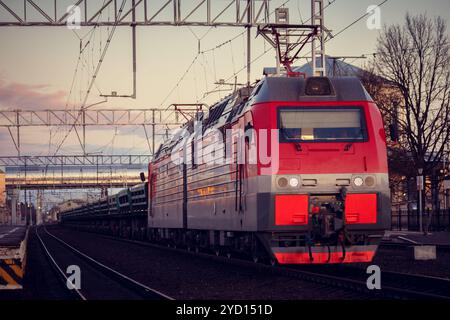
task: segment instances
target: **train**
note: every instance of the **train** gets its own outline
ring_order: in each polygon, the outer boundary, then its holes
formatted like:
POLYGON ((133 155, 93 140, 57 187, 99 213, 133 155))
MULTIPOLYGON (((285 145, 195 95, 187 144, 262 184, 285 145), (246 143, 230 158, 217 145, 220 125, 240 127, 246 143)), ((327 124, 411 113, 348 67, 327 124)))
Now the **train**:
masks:
POLYGON ((61 213, 61 224, 98 232, 229 256, 245 256, 257 261, 269 261, 273 264, 310 264, 367 263, 372 261, 385 230, 390 228, 390 194, 387 161, 386 136, 380 111, 357 77, 330 77, 272 76, 267 75, 253 86, 240 88, 209 108, 207 113, 198 113, 169 140, 161 144, 148 167, 148 174, 141 173, 143 183, 91 204, 61 213))

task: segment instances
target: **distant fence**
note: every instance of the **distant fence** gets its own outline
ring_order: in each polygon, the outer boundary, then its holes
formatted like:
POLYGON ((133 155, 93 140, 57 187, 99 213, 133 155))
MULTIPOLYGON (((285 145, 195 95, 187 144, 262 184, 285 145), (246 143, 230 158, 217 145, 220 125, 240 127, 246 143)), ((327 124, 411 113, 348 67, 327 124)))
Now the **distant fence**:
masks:
MULTIPOLYGON (((402 231, 400 230, 419 231, 419 218, 417 210, 392 210, 391 229, 402 231)), ((427 209, 423 214, 423 222, 424 230, 428 225, 428 231, 450 231, 450 209, 445 210, 433 211, 427 209), (429 220, 431 217, 431 221, 429 220)))

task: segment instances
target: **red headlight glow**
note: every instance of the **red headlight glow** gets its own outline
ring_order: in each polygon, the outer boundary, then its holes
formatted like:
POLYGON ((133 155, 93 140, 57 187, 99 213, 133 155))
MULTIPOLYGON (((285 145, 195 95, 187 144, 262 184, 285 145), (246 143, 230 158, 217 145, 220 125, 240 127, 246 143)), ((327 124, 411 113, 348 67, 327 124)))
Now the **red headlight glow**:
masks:
POLYGON ((308 224, 308 195, 275 195, 275 225, 304 225, 308 224))
POLYGON ((345 220, 346 224, 373 224, 377 222, 377 194, 347 194, 345 201, 345 220))

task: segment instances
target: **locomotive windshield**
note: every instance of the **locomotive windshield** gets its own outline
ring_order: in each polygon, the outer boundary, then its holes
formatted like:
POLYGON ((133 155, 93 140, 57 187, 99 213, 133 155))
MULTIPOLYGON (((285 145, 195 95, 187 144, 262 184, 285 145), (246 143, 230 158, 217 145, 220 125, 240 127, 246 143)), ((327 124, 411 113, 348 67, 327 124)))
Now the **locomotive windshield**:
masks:
POLYGON ((278 127, 280 130, 280 140, 283 142, 328 142, 333 141, 337 142, 341 141, 344 142, 363 141, 367 138, 363 114, 360 108, 340 108, 280 108, 278 114, 278 127))

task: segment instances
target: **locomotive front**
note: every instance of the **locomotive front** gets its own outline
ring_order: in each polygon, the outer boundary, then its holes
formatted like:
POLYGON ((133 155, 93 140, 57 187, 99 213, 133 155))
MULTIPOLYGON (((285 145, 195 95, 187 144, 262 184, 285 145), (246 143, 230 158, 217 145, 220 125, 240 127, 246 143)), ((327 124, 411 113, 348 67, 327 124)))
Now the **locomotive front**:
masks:
MULTIPOLYGON (((313 77, 309 78, 267 77, 260 85, 251 99, 252 126, 256 132, 269 129, 277 134, 276 139, 271 138, 268 149, 271 154, 270 164, 258 157, 257 174, 253 177, 249 177, 250 185, 255 186, 255 208, 258 237, 275 260, 282 264, 305 264, 370 262, 374 257, 379 241, 390 224, 390 193, 389 189, 385 132, 380 112, 357 78, 348 77, 338 78, 313 77)), ((258 139, 258 149, 263 148, 264 139, 258 139)))

